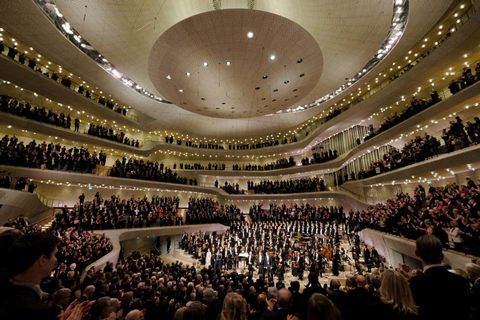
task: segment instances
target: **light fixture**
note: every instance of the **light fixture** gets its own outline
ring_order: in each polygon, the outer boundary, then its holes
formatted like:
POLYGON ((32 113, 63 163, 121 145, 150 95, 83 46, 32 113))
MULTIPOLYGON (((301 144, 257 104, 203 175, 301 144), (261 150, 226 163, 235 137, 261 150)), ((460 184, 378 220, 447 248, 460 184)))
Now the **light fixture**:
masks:
POLYGON ((270 58, 272 61, 275 60, 276 56, 275 58, 275 55, 271 55, 270 58))
POLYGON ((229 62, 228 60, 226 63, 227 66, 230 66, 231 64, 230 60, 229 62))
POLYGON ((171 76, 169 75, 166 76, 167 79, 171 79, 171 76))
POLYGON ((190 77, 190 73, 188 72, 186 72, 186 76, 189 77, 190 77))
POLYGON ((179 92, 183 93, 183 89, 179 89, 179 92))
POLYGON ((205 61, 203 64, 204 67, 207 67, 208 65, 207 61, 206 63, 205 61))
POLYGON ((247 35, 248 38, 253 38, 254 34, 253 32, 248 32, 247 35))

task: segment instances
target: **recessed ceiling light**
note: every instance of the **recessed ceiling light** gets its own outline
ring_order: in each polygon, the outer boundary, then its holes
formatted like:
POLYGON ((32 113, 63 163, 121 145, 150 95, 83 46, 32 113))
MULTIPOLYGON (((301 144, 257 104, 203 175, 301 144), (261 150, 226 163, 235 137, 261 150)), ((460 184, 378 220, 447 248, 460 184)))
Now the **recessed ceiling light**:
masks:
POLYGON ((304 59, 301 59, 297 60, 297 63, 301 63, 303 60, 304 59))
POLYGON ((207 67, 208 65, 207 61, 206 63, 205 61, 203 64, 204 67, 207 67))
POLYGON ((253 32, 248 32, 247 35, 248 38, 253 38, 254 34, 253 32))
POLYGON ((178 91, 183 93, 183 89, 178 89, 180 90, 178 91))
POLYGON ((271 55, 270 58, 271 60, 275 60, 276 56, 275 58, 275 55, 271 55))
POLYGON ((262 79, 267 79, 268 77, 269 76, 266 75, 262 76, 262 79))
POLYGON ((188 72, 186 72, 186 76, 189 77, 190 77, 190 73, 188 72))
POLYGON ((167 79, 171 79, 171 76, 169 75, 166 76, 167 79))
POLYGON ((231 64, 230 60, 229 62, 228 60, 226 63, 227 66, 230 66, 231 64))

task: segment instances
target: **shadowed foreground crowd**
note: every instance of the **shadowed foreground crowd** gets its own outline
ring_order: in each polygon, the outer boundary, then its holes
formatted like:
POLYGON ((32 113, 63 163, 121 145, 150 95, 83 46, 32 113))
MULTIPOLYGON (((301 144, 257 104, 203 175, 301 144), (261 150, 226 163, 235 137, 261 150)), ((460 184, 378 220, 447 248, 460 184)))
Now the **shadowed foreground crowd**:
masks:
POLYGON ((450 270, 443 263, 442 243, 434 235, 424 235, 416 241, 416 253, 423 262, 423 270, 410 271, 407 265, 399 265, 398 270, 388 269, 348 278, 345 286, 341 286, 339 280, 332 280, 329 287, 320 286, 316 273, 309 273, 309 284, 302 289, 298 281, 292 281, 288 287, 281 280, 275 284, 272 279, 265 280, 260 275, 255 282, 251 274, 223 273, 219 270, 198 269, 181 263, 165 264, 159 256, 133 253, 119 260, 116 266, 110 263, 98 270, 91 268, 82 280, 77 271, 57 270, 51 273, 57 263, 63 263, 64 257, 58 247, 62 240, 50 234, 42 232, 24 234, 9 230, 0 235, 1 254, 12 258, 1 262, 0 319, 128 319, 155 319, 256 320, 279 319, 283 320, 322 319, 479 319, 480 265, 472 263, 466 265, 464 270, 450 270))

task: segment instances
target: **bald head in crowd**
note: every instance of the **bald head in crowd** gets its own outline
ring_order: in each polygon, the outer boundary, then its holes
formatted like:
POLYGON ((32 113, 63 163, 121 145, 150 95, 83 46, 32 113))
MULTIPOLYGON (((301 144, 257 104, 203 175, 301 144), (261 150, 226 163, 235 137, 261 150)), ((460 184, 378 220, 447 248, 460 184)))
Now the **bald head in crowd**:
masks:
POLYGON ((146 311, 145 309, 141 310, 141 311, 137 309, 131 311, 126 315, 125 320, 140 320, 144 319, 145 313, 146 315, 146 311))
POLYGON ((290 291, 284 288, 278 292, 277 304, 280 309, 289 309, 292 307, 293 301, 293 297, 290 291))
POLYGON ((359 275, 356 279, 357 287, 362 288, 364 288, 366 286, 367 282, 365 277, 361 275, 359 275))

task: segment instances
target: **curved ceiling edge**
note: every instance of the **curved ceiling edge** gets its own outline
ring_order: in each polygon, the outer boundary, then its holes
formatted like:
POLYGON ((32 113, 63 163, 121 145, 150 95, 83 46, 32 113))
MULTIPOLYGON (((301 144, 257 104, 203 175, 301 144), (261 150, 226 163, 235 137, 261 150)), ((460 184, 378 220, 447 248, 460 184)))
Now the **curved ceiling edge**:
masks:
MULTIPOLYGON (((115 78, 120 80, 123 84, 136 92, 157 102, 172 104, 171 102, 158 97, 147 91, 117 69, 86 41, 81 36, 76 30, 72 28, 65 18, 60 12, 52 0, 34 0, 34 3, 38 6, 41 11, 52 23, 62 35, 81 51, 90 58, 103 69, 115 78)), ((347 82, 336 90, 307 105, 289 108, 276 112, 276 114, 301 112, 320 105, 328 101, 349 88, 361 79, 388 55, 400 40, 408 20, 409 10, 409 0, 393 0, 393 10, 391 26, 386 38, 377 52, 371 60, 358 72, 356 77, 347 80, 347 82)))
POLYGON ((44 15, 67 40, 104 70, 127 87, 141 95, 157 102, 168 104, 172 104, 171 102, 156 96, 144 89, 120 71, 104 57, 74 29, 60 12, 52 0, 34 0, 34 2, 44 15))

